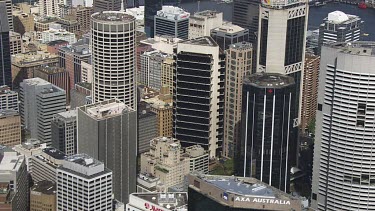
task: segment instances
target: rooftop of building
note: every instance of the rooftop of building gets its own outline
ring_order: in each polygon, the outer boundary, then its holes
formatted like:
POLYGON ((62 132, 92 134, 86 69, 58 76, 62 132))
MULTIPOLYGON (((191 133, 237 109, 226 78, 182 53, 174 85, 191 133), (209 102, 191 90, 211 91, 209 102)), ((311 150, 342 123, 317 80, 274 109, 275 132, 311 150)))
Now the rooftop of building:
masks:
POLYGON ((153 116, 157 116, 155 115, 157 114, 151 111, 151 106, 147 103, 143 101, 140 101, 138 105, 138 119, 141 119, 153 116))
POLYGON ((130 22, 135 20, 134 16, 130 15, 125 12, 119 11, 106 11, 102 12, 94 13, 91 17, 96 20, 99 21, 103 21, 107 23, 115 22, 119 22, 123 23, 130 22))
POLYGON ((44 23, 51 23, 56 21, 59 19, 56 17, 43 17, 39 18, 35 18, 35 22, 44 23))
POLYGON ((77 110, 75 109, 73 110, 69 110, 71 111, 62 112, 55 115, 58 116, 60 118, 67 120, 73 120, 77 118, 77 110))
POLYGON ((216 42, 209 36, 203 36, 205 37, 194 38, 196 39, 185 40, 178 43, 187 44, 203 46, 207 46, 214 47, 218 46, 216 42))
POLYGON ((211 10, 203 10, 205 11, 201 11, 194 13, 195 14, 191 17, 195 18, 202 17, 213 18, 217 16, 218 14, 222 13, 222 12, 211 10))
POLYGON ((251 49, 253 48, 252 43, 248 42, 240 42, 238 43, 232 44, 228 47, 230 48, 240 50, 251 49))
POLYGON ((208 153, 202 146, 198 145, 195 145, 191 146, 184 148, 185 152, 183 155, 184 156, 193 158, 202 156, 202 155, 206 154, 208 157, 208 153))
POLYGON ((268 73, 260 72, 262 73, 257 73, 250 75, 246 77, 245 78, 243 83, 246 84, 255 86, 261 88, 280 88, 288 86, 294 84, 294 80, 292 77, 276 73, 268 73))
POLYGON ((69 52, 76 55, 85 56, 91 56, 90 52, 89 43, 86 43, 86 42, 83 38, 75 43, 65 46, 60 48, 60 52, 61 51, 69 52))
POLYGON ((44 194, 51 195, 56 193, 56 184, 54 182, 46 180, 41 180, 43 181, 36 182, 31 188, 31 194, 33 194, 33 192, 36 192, 44 194))
POLYGON ((69 42, 65 40, 53 40, 55 41, 51 41, 48 43, 46 44, 49 46, 62 45, 70 43, 69 42))
POLYGON ((127 106, 122 102, 116 99, 112 99, 110 100, 104 101, 97 103, 84 106, 80 107, 79 109, 86 113, 88 115, 92 118, 97 120, 101 120, 104 119, 121 115, 124 110, 133 111, 135 111, 133 109, 127 106))
POLYGON ((71 162, 78 164, 83 167, 93 167, 101 165, 104 163, 86 154, 80 153, 82 154, 77 154, 66 157, 65 160, 71 162))
MULTIPOLYGON (((11 148, 0 145, 0 175, 3 174, 8 174, 19 169, 24 160, 24 156, 22 155, 17 155, 19 154, 11 149, 11 148)), ((1 175, 0 178, 2 177, 1 175)))
POLYGON ((52 74, 64 72, 67 71, 63 68, 54 66, 43 65, 45 66, 42 66, 36 69, 38 71, 40 71, 50 75, 52 74))
POLYGON ((11 109, 7 109, 5 110, 0 110, 0 119, 1 119, 14 116, 19 116, 19 113, 15 110, 11 109))
POLYGON ((160 97, 158 95, 152 98, 149 98, 141 99, 146 102, 152 107, 157 109, 172 108, 172 103, 168 103, 158 98, 160 97))
POLYGON ((84 82, 80 82, 76 84, 75 85, 75 86, 82 87, 86 89, 91 90, 92 88, 92 84, 90 83, 84 82))
POLYGON ((243 31, 248 31, 248 29, 245 29, 237 25, 233 24, 230 22, 223 22, 222 26, 212 29, 212 31, 228 33, 232 34, 233 33, 237 33, 243 31))
POLYGON ((162 9, 158 11, 157 12, 156 16, 171 20, 172 21, 181 20, 186 19, 190 17, 190 13, 188 12, 187 12, 181 8, 173 6, 162 6, 162 9))
POLYGON ((29 150, 38 148, 42 147, 42 142, 40 140, 31 138, 32 139, 27 139, 26 141, 21 144, 21 145, 24 149, 28 149, 29 150))
POLYGON ((54 158, 58 160, 62 160, 66 158, 66 155, 62 152, 58 150, 57 149, 52 147, 47 147, 49 148, 45 148, 41 151, 52 157, 53 158, 54 158))
POLYGON ((156 204, 169 210, 176 210, 180 209, 185 208, 187 209, 188 203, 188 194, 185 192, 173 192, 159 193, 155 192, 157 193, 135 193, 131 194, 131 195, 142 199, 151 203, 156 204))
POLYGON ((150 45, 160 43, 172 44, 176 44, 178 42, 182 40, 183 39, 172 37, 174 36, 164 35, 159 35, 161 36, 156 36, 153 38, 148 38, 144 40, 141 41, 141 43, 150 45))
POLYGON ((354 42, 342 43, 343 42, 330 44, 328 46, 333 48, 340 49, 343 53, 355 55, 364 56, 369 56, 374 57, 375 55, 375 42, 367 41, 356 41, 358 42, 354 42))
POLYGON ((64 160, 64 163, 58 168, 60 169, 85 178, 87 179, 91 179, 101 175, 106 174, 111 172, 110 170, 104 167, 104 163, 86 154, 80 153, 82 154, 78 154, 72 155, 68 157, 64 160))
POLYGON ((18 54, 12 55, 12 65, 14 65, 24 67, 30 66, 41 65, 45 63, 54 63, 58 61, 58 55, 52 54, 48 52, 44 51, 38 51, 34 52, 31 52, 18 54))
POLYGON ((10 89, 10 87, 6 85, 2 85, 1 87, 0 85, 0 95, 5 95, 3 94, 8 95, 17 94, 17 92, 10 89))
POLYGON ((35 86, 50 85, 51 83, 43 79, 36 77, 37 78, 24 79, 22 83, 24 83, 30 86, 35 86))
POLYGON ((230 193, 242 196, 251 197, 253 196, 258 197, 273 198, 278 199, 287 200, 291 199, 296 200, 297 198, 284 192, 265 183, 264 183, 257 179, 250 177, 237 177, 233 176, 211 175, 204 175, 196 172, 192 172, 190 176, 196 177, 211 185, 216 187, 227 193, 230 193))
POLYGON ((359 16, 347 14, 341 11, 334 11, 330 13, 329 13, 327 18, 324 19, 325 22, 328 22, 336 24, 348 24, 357 21, 361 20, 361 18, 359 16))

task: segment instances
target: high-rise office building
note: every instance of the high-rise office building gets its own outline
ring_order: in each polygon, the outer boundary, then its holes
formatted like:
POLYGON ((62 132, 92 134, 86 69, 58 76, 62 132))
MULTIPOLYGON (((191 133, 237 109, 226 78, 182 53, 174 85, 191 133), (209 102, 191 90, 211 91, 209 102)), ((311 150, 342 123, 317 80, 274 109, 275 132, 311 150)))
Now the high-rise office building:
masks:
POLYGON ((254 178, 213 175, 189 174, 188 179, 189 186, 188 193, 188 205, 189 211, 215 210, 220 211, 256 211, 269 210, 288 211, 292 210, 297 211, 302 211, 302 204, 300 199, 277 189, 262 182, 254 178))
POLYGON ((165 35, 182 39, 188 39, 189 25, 189 21, 190 13, 187 12, 180 8, 172 6, 162 6, 161 10, 157 11, 157 14, 153 17, 155 17, 154 36, 160 36, 165 35))
POLYGON ((224 132, 223 147, 223 156, 227 157, 234 158, 237 150, 237 145, 240 141, 240 129, 241 117, 242 95, 242 86, 244 77, 251 74, 252 66, 252 52, 253 54, 252 44, 247 42, 241 42, 229 46, 229 48, 226 52, 226 69, 225 80, 226 82, 225 89, 224 132))
POLYGON ((8 146, 12 146, 16 145, 21 144, 21 120, 20 116, 18 112, 14 110, 0 110, 0 145, 8 146))
POLYGON ((55 114, 66 111, 66 96, 64 90, 42 79, 38 78, 32 78, 30 79, 25 79, 20 85, 20 111, 22 124, 24 125, 25 129, 29 130, 31 138, 36 138, 45 143, 49 146, 51 145, 51 123, 55 114))
POLYGON ((177 44, 173 104, 173 119, 174 123, 173 128, 173 136, 179 140, 183 146, 200 145, 210 152, 210 157, 214 157, 218 156, 221 150, 223 137, 224 96, 225 56, 221 52, 219 47, 211 37, 202 37, 194 39, 180 42, 177 44))
POLYGON ((259 21, 259 6, 261 2, 256 0, 234 0, 233 3, 233 12, 232 23, 241 27, 249 30, 249 39, 248 41, 254 45, 252 46, 257 46, 257 37, 259 21))
MULTIPOLYGON (((112 11, 120 11, 121 9, 122 1, 127 2, 123 0, 94 0, 93 3, 94 12, 97 13, 95 12, 112 11)), ((126 5, 124 5, 125 7, 126 9, 126 5)))
POLYGON ((311 207, 316 210, 341 210, 345 211, 354 210, 370 210, 375 209, 375 181, 373 164, 375 163, 375 159, 372 154, 373 148, 374 120, 375 105, 373 100, 375 95, 374 83, 375 77, 375 42, 354 42, 352 43, 338 43, 322 47, 318 94, 318 107, 316 113, 316 123, 312 185, 312 200, 311 207))
POLYGON ((290 171, 292 154, 296 152, 291 148, 295 147, 297 131, 293 126, 293 121, 296 107, 294 99, 296 97, 295 90, 295 84, 293 78, 281 74, 269 73, 256 73, 245 78, 243 82, 242 102, 241 143, 238 148, 239 152, 237 167, 237 174, 246 177, 254 177, 267 184, 277 188, 285 192, 289 192, 290 178, 290 171))
POLYGON ((64 3, 60 1, 62 0, 42 0, 38 2, 39 8, 39 15, 42 17, 60 17, 62 11, 60 8, 63 4, 64 3))
POLYGON ((63 68, 68 72, 69 72, 70 82, 69 89, 73 89, 75 84, 83 81, 81 77, 82 73, 82 62, 88 62, 91 58, 91 53, 89 48, 89 44, 83 40, 81 40, 76 43, 63 47, 59 48, 58 52, 59 58, 59 66, 63 68))
POLYGON ((18 94, 16 91, 12 91, 9 86, 3 85, 5 86, 0 86, 0 111, 3 110, 12 110, 19 111, 18 100, 18 94))
POLYGON ((29 211, 29 187, 28 174, 24 156, 22 155, 17 155, 17 153, 8 148, 2 148, 0 151, 0 186, 1 190, 0 195, 0 210, 23 211, 29 211))
POLYGON ((135 109, 137 104, 136 99, 136 78, 135 47, 136 36, 135 29, 135 19, 134 17, 123 12, 109 12, 98 13, 92 14, 92 33, 91 42, 92 56, 93 74, 92 99, 94 103, 116 98, 120 100, 130 107, 135 109), (102 42, 107 37, 111 37, 108 42, 102 42))
POLYGON ((57 210, 87 210, 108 211, 112 210, 112 203, 113 177, 112 172, 107 168, 105 168, 104 163, 97 160, 96 159, 85 154, 75 154, 77 155, 70 156, 65 159, 63 163, 57 170, 56 181, 57 179, 57 210))
MULTIPOLYGON (((259 11, 259 28, 258 35, 256 72, 278 73, 290 76, 294 78, 297 96, 294 100, 298 107, 295 111, 296 113, 294 123, 294 127, 298 126, 301 109, 302 86, 304 65, 306 44, 306 38, 308 15, 308 11, 309 7, 306 1, 300 0, 283 2, 275 1, 262 1, 259 11)), ((292 160, 297 161, 297 158, 292 160)))
POLYGON ((56 148, 64 153, 69 156, 77 153, 77 110, 71 110, 65 112, 59 113, 54 116, 51 124, 51 128, 52 136, 51 134, 52 143, 52 147, 56 148))
POLYGON ((169 91, 165 94, 169 94, 171 97, 173 94, 173 75, 174 65, 173 67, 174 62, 173 57, 172 55, 168 55, 164 60, 161 66, 162 71, 161 72, 161 79, 162 87, 167 86, 167 87, 169 91))
POLYGON ((30 211, 41 211, 52 210, 56 210, 56 187, 55 180, 53 181, 44 180, 39 182, 38 182, 33 185, 30 190, 30 211))
POLYGON ((136 160, 137 154, 137 112, 128 106, 118 100, 113 99, 97 103, 88 105, 78 108, 78 153, 85 153, 103 162, 113 173, 113 190, 115 199, 124 203, 128 202, 129 194, 135 192, 136 188, 136 172, 137 164, 136 160))
POLYGON ((331 43, 340 42, 350 42, 359 41, 361 38, 364 25, 364 21, 361 20, 361 18, 355 15, 350 15, 340 11, 335 11, 328 14, 328 17, 324 19, 324 22, 320 25, 319 29, 318 50, 318 56, 321 52, 322 45, 331 43))
POLYGON ((14 29, 13 21, 12 8, 12 0, 0 0, 0 3, 4 2, 6 6, 6 12, 5 14, 7 17, 9 27, 9 31, 13 31, 14 29))
POLYGON ((206 11, 202 11, 194 13, 189 19, 189 33, 188 38, 191 39, 207 36, 210 36, 211 30, 215 28, 220 27, 223 25, 223 13, 221 12, 209 10, 204 10, 206 11))
POLYGON ((151 51, 145 52, 141 55, 140 60, 141 58, 141 69, 139 77, 139 82, 144 85, 150 88, 157 90, 157 91, 161 89, 162 85, 162 64, 167 56, 167 54, 154 50, 156 51, 151 51))
POLYGON ((308 127, 308 126, 314 123, 316 114, 317 106, 318 85, 319 79, 320 57, 312 54, 306 54, 304 70, 303 77, 302 92, 302 96, 301 117, 300 115, 301 122, 300 129, 303 134, 308 127))
POLYGON ((248 29, 245 29, 239 26, 233 24, 229 22, 224 22, 222 26, 212 29, 211 32, 210 36, 215 40, 222 50, 226 50, 228 49, 230 45, 237 43, 243 42, 247 42, 248 40, 249 33, 248 29))
POLYGON ((158 137, 157 118, 157 114, 151 111, 151 106, 146 103, 147 102, 141 101, 139 104, 137 109, 138 113, 138 132, 137 136, 138 138, 137 145, 138 151, 137 149, 137 154, 140 154, 146 152, 150 150, 150 140, 156 137, 158 137))
POLYGON ((149 37, 154 37, 155 18, 154 17, 157 13, 160 9, 161 10, 163 5, 167 5, 174 6, 178 7, 180 3, 180 0, 145 0, 144 5, 145 6, 144 11, 144 18, 145 32, 148 38, 149 37))
POLYGON ((11 63, 10 44, 10 40, 9 35, 10 27, 8 23, 7 10, 7 6, 5 2, 0 2, 0 50, 1 48, 0 55, 0 86, 6 85, 10 87, 12 87, 12 78, 11 63))

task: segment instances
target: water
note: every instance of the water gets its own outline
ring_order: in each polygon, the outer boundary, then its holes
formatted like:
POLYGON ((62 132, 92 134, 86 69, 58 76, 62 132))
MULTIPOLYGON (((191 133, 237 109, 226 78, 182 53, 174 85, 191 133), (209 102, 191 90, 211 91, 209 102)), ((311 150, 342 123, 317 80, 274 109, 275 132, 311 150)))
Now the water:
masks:
MULTIPOLYGON (((364 28, 364 32, 370 35, 362 38, 365 40, 371 40, 375 41, 375 9, 368 8, 367 10, 360 9, 355 5, 332 3, 321 7, 310 7, 309 19, 308 26, 309 29, 317 29, 322 22, 324 18, 328 16, 328 13, 338 10, 342 11, 348 14, 357 15, 365 21, 364 28)), ((199 5, 200 11, 205 10, 215 10, 223 12, 224 18, 225 20, 230 21, 232 20, 232 4, 227 4, 210 1, 201 1, 199 5)), ((198 2, 189 2, 187 3, 181 3, 181 7, 190 12, 191 13, 198 11, 198 2)))

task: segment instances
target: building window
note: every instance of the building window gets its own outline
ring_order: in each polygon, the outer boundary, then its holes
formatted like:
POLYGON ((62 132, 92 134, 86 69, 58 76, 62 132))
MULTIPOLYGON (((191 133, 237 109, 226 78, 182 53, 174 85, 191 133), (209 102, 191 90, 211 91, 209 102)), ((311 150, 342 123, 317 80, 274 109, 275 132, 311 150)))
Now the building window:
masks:
POLYGON ((318 104, 318 110, 321 111, 322 111, 323 104, 322 106, 322 104, 318 104))

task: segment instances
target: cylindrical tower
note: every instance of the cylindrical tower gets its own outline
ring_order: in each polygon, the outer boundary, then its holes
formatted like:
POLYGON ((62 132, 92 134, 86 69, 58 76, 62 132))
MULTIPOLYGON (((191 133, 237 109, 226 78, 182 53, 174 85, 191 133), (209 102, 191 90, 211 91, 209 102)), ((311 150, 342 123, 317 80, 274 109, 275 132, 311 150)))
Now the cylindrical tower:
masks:
POLYGON ((318 104, 316 114, 316 130, 315 134, 312 191, 312 200, 311 205, 314 210, 334 211, 338 210, 343 211, 375 210, 375 89, 375 42, 355 42, 351 43, 339 43, 322 47, 318 94, 318 104))
POLYGON ((293 152, 292 146, 295 146, 296 134, 296 128, 293 127, 293 121, 295 114, 296 105, 294 100, 296 96, 294 79, 291 77, 274 73, 257 73, 245 78, 243 84, 243 90, 241 133, 242 135, 239 160, 238 174, 245 177, 254 177, 285 192, 289 192, 289 183, 290 159, 293 152))
POLYGON ((135 27, 135 19, 134 17, 123 12, 115 11, 104 11, 106 12, 96 13, 92 15, 91 34, 92 38, 91 41, 93 76, 92 97, 93 103, 116 98, 122 101, 127 105, 136 110, 136 78, 135 55, 135 44, 136 40, 135 27))

